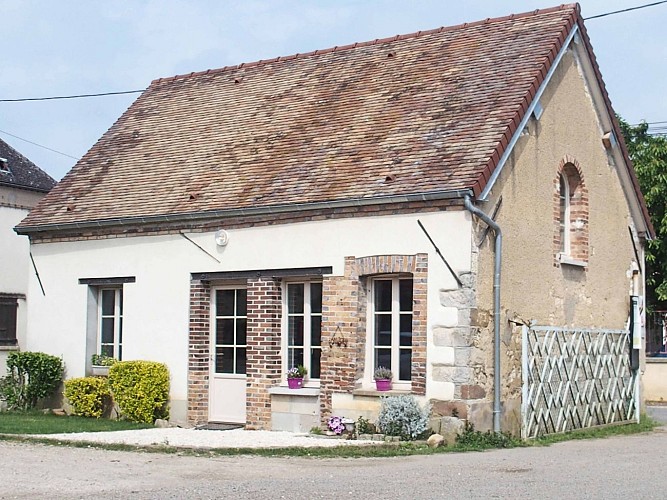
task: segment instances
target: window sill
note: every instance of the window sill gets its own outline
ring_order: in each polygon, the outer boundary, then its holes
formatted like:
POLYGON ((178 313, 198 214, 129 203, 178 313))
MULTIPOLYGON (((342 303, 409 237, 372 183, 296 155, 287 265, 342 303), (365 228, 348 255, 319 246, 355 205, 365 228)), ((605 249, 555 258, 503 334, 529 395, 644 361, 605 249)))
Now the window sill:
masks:
POLYGON ((585 261, 574 259, 568 255, 562 254, 558 254, 558 260, 561 265, 565 265, 584 268, 588 266, 588 263, 585 261))
POLYGON ((387 391, 377 391, 376 389, 368 388, 361 388, 355 389, 351 393, 355 396, 378 397, 385 396, 408 395, 411 394, 411 389, 406 388, 404 389, 394 389, 387 391))
POLYGON ((18 351, 19 349, 19 347, 17 343, 13 344, 0 344, 0 351, 18 351))
POLYGON ((319 396, 320 390, 318 387, 304 387, 297 389, 291 389, 286 386, 277 386, 269 389, 269 394, 276 395, 301 396, 319 396))

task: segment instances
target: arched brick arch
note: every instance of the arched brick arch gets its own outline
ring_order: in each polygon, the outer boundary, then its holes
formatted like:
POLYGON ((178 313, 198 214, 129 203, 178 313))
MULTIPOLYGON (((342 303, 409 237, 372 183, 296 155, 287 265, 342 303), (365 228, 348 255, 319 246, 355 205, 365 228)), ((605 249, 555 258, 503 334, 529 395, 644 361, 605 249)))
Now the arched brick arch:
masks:
POLYGON ((589 255, 589 211, 588 192, 583 173, 578 160, 570 155, 565 155, 559 164, 553 183, 554 187, 553 191, 554 253, 555 258, 554 263, 557 267, 562 262, 567 260, 587 263, 589 255), (567 201, 569 214, 565 216, 563 202, 561 196, 563 189, 567 195, 567 201), (564 227, 567 234, 564 238, 560 227, 564 227), (566 186, 561 187, 561 178, 566 182, 566 186), (569 245, 566 243, 569 235, 569 245), (566 216, 568 220, 561 220, 566 216))

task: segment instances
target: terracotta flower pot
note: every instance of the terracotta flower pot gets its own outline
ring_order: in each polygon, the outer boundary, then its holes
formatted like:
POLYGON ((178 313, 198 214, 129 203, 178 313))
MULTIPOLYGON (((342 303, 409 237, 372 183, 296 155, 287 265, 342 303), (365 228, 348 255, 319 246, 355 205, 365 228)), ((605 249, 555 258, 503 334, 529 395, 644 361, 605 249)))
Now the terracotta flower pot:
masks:
POLYGON ((391 379, 377 379, 375 380, 376 386, 376 390, 379 391, 387 391, 391 390, 392 386, 392 382, 391 379))
POLYGON ((302 387, 303 385, 303 378, 289 378, 287 379, 288 383, 288 387, 291 389, 298 389, 302 387))

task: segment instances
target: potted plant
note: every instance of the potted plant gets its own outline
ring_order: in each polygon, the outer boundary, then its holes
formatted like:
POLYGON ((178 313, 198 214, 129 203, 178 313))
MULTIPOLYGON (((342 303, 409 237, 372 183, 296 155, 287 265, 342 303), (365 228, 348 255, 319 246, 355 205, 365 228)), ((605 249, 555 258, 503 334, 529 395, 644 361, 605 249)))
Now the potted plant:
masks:
POLYGON ((117 362, 117 359, 112 357, 100 354, 95 354, 91 356, 92 372, 93 376, 108 376, 110 366, 117 362))
POLYGON ((288 385, 290 389, 298 389, 302 387, 304 378, 307 373, 307 369, 302 365, 298 365, 291 368, 287 371, 287 377, 288 385))
POLYGON ((391 390, 392 386, 392 381, 393 375, 392 371, 388 368, 379 366, 374 373, 374 378, 376 385, 376 391, 387 391, 391 390))

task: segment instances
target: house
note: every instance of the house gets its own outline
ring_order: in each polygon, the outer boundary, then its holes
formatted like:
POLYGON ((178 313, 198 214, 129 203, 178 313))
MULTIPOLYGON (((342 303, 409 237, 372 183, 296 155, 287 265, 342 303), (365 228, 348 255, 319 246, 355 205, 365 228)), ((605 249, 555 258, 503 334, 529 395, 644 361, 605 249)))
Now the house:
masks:
MULTIPOLYGON (((563 352, 580 355, 568 342, 595 347, 583 360, 592 383, 618 384, 618 390, 582 390, 590 412, 582 426, 635 418, 637 367, 626 364, 631 296, 643 296, 643 244, 654 233, 576 4, 156 80, 15 230, 28 237, 47 295, 41 296, 34 278, 27 347, 63 356, 70 377, 90 373, 90 356, 98 351, 124 359, 148 359, 167 363, 171 372, 171 419, 192 423, 239 422, 251 429, 307 430, 331 416, 374 417, 382 394, 373 385, 373 370, 381 365, 394 371, 392 394, 412 394, 433 404, 433 415, 442 419, 469 419, 479 428, 517 430, 555 410, 542 411, 527 376, 544 355, 528 357, 529 349, 541 351, 540 335, 564 337, 563 352), (300 363, 310 372, 303 389, 288 389, 285 373, 300 363), (599 365, 616 373, 598 376, 599 365)), ((573 419, 583 411, 572 391, 558 400, 574 401, 573 419)), ((541 390, 558 385, 552 380, 538 382, 541 390)))
POLYGON ((6 369, 5 363, 7 354, 25 345, 27 310, 28 276, 33 272, 30 260, 30 246, 27 238, 16 235, 13 229, 55 184, 55 180, 5 142, 0 139, 0 254, 3 258, 0 262, 0 376, 4 376, 6 369))

